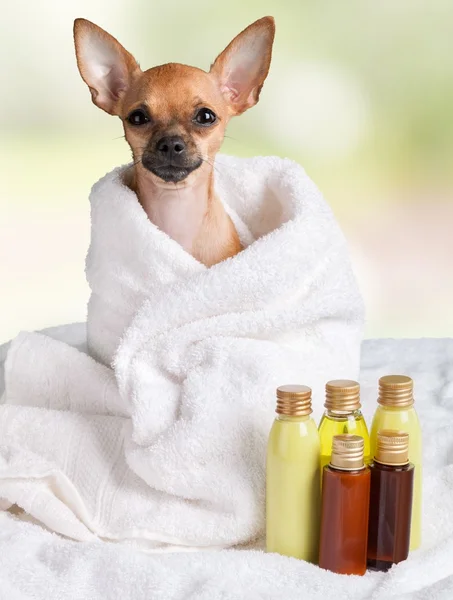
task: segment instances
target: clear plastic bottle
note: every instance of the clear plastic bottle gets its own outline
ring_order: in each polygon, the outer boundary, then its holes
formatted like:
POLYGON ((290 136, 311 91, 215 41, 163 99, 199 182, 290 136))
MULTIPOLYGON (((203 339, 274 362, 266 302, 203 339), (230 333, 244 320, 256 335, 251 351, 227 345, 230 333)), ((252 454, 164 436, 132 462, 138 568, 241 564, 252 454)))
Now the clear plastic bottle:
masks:
POLYGON ((413 382, 410 377, 399 375, 392 375, 379 378, 379 394, 378 401, 379 405, 375 413, 372 423, 370 437, 372 457, 376 454, 377 442, 377 435, 380 430, 399 430, 409 434, 409 460, 414 466, 414 483, 411 527, 410 550, 417 549, 421 543, 422 515, 422 437, 419 419, 414 407, 413 388, 413 382))
POLYGON ((329 465, 332 449, 332 442, 335 435, 347 434, 358 435, 364 438, 364 460, 367 465, 371 459, 369 434, 365 420, 361 412, 360 393, 360 387, 358 382, 350 380, 331 380, 326 385, 325 412, 319 424, 319 430, 321 449, 321 482, 324 466, 329 465))
POLYGON ((311 416, 311 389, 305 386, 287 385, 277 388, 277 415, 269 435, 266 472, 266 547, 268 552, 274 552, 316 563, 318 558, 320 506, 319 465, 320 448, 318 431, 315 423, 311 416))

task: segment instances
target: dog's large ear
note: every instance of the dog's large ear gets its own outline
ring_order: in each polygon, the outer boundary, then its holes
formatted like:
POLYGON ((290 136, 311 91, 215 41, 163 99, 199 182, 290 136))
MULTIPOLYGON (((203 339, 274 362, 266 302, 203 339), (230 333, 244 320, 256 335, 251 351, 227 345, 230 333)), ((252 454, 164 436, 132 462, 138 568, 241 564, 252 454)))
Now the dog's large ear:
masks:
POLYGON ((89 88, 91 92, 93 103, 113 116, 118 114, 119 101, 129 86, 134 76, 141 72, 137 63, 131 54, 127 52, 115 38, 96 25, 85 19, 76 19, 74 23, 74 35, 77 63, 82 78, 89 88))
POLYGON ((230 107, 232 114, 237 115, 258 103, 260 91, 269 71, 275 30, 274 18, 270 17, 264 17, 249 26, 237 36, 217 58, 211 68, 211 73, 215 75, 220 84, 221 90, 230 107))

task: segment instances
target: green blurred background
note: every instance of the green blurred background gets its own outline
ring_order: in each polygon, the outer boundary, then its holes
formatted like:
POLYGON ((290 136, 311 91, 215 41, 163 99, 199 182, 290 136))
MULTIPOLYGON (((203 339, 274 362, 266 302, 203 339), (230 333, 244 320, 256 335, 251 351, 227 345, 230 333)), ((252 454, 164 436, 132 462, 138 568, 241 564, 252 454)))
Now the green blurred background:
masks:
POLYGON ((314 1, 288 0, 209 1, 89 0, 20 0, 3 6, 0 24, 0 180, 0 344, 20 331, 84 319, 88 290, 84 276, 84 260, 89 241, 89 207, 87 198, 91 185, 109 169, 130 159, 119 120, 95 108, 76 68, 72 38, 72 19, 85 16, 113 34, 147 68, 170 60, 208 68, 214 58, 242 28, 267 13, 276 17, 277 33, 272 67, 258 106, 231 123, 223 151, 236 155, 275 154, 298 160, 320 187, 335 212, 349 240, 354 265, 368 308, 366 337, 453 336, 453 233, 453 1, 385 0, 314 1))

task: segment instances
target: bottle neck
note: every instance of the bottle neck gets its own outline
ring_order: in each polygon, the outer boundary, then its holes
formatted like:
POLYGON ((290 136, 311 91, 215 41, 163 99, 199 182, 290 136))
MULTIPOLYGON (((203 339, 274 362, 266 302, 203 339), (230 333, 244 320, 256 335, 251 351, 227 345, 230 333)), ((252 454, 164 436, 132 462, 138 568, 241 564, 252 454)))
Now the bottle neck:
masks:
POLYGON ((414 410, 414 404, 413 402, 410 404, 401 406, 397 406, 378 403, 378 409, 391 412, 398 412, 414 410))
POLYGON ((336 467, 329 463, 325 468, 339 474, 349 475, 356 475, 360 473, 364 473, 367 469, 366 465, 364 465, 360 468, 352 469, 344 469, 336 467))
POLYGON ((311 415, 295 416, 291 416, 279 414, 277 414, 276 419, 277 421, 282 422, 295 423, 299 423, 308 421, 312 418, 311 415))
POLYGON ((384 471, 407 471, 411 469, 413 464, 409 462, 405 464, 401 465, 390 465, 383 463, 381 463, 375 459, 374 459, 372 464, 370 465, 372 468, 384 471))
POLYGON ((352 417, 356 419, 362 418, 362 414, 360 408, 352 411, 347 411, 328 409, 325 410, 325 416, 331 418, 335 419, 352 417))

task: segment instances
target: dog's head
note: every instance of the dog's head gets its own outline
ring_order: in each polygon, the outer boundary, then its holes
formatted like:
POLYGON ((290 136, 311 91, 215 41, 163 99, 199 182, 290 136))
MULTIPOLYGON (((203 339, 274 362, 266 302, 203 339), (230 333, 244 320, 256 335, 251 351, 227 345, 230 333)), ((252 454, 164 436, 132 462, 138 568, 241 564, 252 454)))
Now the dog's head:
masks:
POLYGON ((222 143, 226 126, 232 116, 240 114, 257 103, 261 88, 269 71, 275 27, 273 17, 264 17, 251 25, 238 35, 216 59, 209 72, 181 64, 171 63, 142 71, 132 55, 123 48, 116 39, 94 24, 84 19, 77 19, 74 24, 74 34, 77 62, 81 76, 90 89, 93 102, 109 114, 120 116, 123 123, 126 138, 132 150, 134 161, 139 169, 143 169, 161 186, 183 182, 191 182, 205 172, 210 171, 216 154, 222 143))

